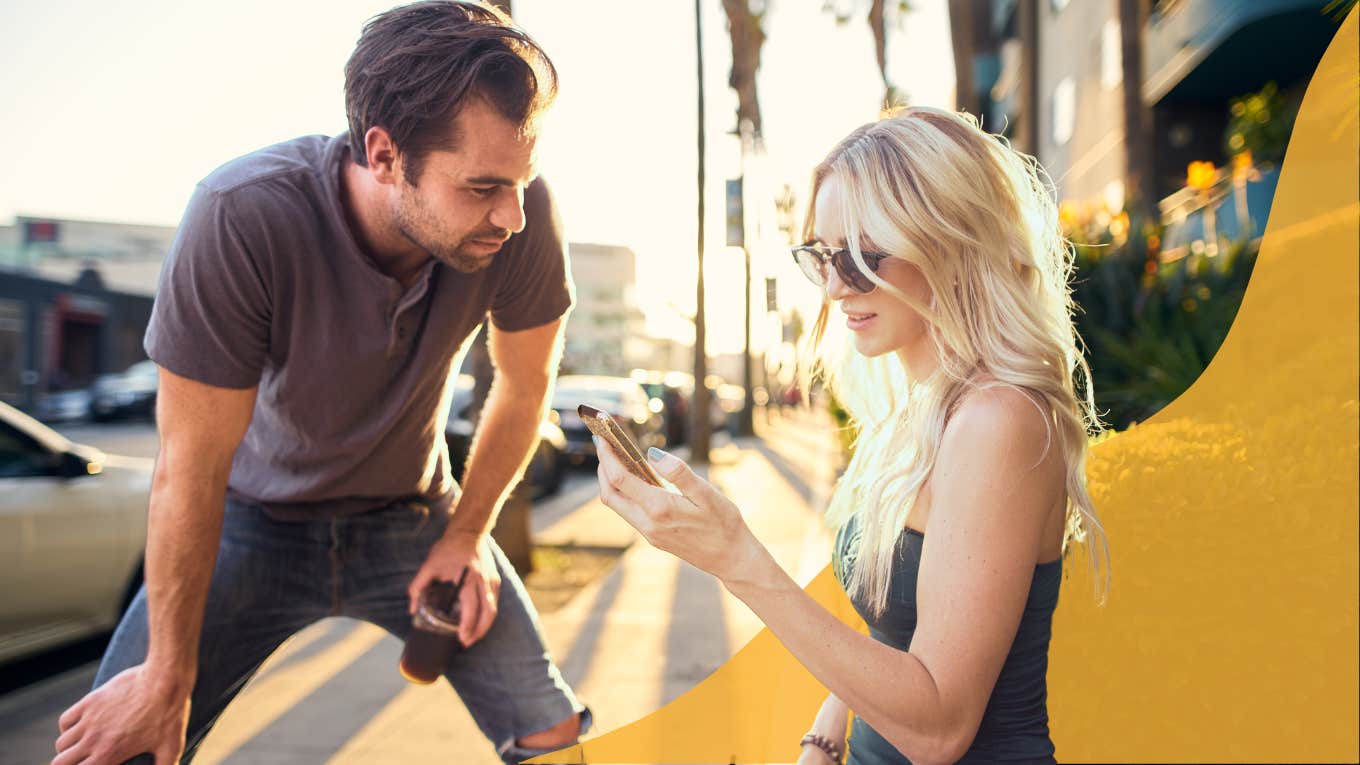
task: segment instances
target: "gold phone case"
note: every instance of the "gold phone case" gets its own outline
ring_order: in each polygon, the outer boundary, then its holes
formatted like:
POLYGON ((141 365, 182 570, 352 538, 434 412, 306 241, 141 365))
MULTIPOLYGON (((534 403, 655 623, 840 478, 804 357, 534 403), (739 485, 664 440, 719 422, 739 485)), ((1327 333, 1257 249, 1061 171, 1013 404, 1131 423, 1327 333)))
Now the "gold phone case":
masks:
POLYGON ((657 487, 665 487, 664 483, 658 474, 651 467, 637 446, 628 435, 609 414, 590 406, 583 404, 578 406, 578 415, 591 433, 610 443, 622 459, 629 471, 639 478, 657 487))

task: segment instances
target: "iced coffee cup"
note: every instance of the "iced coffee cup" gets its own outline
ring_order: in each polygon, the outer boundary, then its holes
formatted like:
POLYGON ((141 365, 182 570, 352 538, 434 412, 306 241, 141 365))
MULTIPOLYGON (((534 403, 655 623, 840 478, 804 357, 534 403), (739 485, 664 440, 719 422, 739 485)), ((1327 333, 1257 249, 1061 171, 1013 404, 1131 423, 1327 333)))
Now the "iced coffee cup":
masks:
POLYGON ((430 684, 445 672, 453 652, 461 647, 457 636, 460 620, 458 595, 461 585, 461 577, 459 583, 437 580, 429 584, 422 593, 412 623, 399 664, 400 673, 410 682, 418 684, 430 684))

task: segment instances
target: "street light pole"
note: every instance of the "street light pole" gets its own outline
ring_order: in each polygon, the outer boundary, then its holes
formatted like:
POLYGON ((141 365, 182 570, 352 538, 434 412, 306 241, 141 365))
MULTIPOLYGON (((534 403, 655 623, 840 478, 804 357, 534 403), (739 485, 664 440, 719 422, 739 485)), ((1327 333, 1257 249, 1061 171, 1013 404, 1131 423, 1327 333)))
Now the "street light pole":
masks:
POLYGON ((706 386, 705 305, 704 270, 703 266, 705 235, 705 107, 701 0, 695 0, 696 59, 697 65, 697 140, 698 158, 697 183, 698 187, 697 224, 697 276, 694 355, 694 389, 691 411, 692 420, 691 437, 691 463, 700 464, 708 463, 710 447, 710 420, 708 391, 706 386))

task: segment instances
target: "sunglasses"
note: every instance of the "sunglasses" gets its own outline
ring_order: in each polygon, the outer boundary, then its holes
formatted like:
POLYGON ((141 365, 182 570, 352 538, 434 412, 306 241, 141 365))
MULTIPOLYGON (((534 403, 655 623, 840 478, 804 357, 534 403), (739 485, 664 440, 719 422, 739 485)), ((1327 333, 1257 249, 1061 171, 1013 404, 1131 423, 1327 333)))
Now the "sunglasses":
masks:
MULTIPOLYGON (((848 248, 835 248, 813 241, 791 248, 792 254, 796 262, 807 278, 820 288, 825 288, 828 280, 828 265, 834 268, 841 280, 853 291, 862 294, 872 292, 877 286, 860 269, 848 248)), ((881 262, 891 256, 884 253, 865 251, 861 251, 864 262, 870 271, 877 272, 881 262)))

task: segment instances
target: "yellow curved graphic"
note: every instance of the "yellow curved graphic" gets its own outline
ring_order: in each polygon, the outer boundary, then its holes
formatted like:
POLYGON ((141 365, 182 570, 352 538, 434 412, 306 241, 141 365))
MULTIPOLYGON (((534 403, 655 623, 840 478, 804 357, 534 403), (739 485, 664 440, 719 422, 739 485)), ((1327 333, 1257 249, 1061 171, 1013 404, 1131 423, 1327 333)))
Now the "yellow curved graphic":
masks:
MULTIPOLYGON (((1353 9, 1332 42, 1310 83, 1296 123, 1257 263, 1235 323, 1213 362, 1193 386, 1158 415, 1095 447, 1088 469, 1092 490, 1112 541, 1113 582, 1107 607, 1095 606, 1084 559, 1069 560, 1061 606, 1056 614, 1049 683, 1052 729, 1060 761, 1326 761, 1360 760, 1360 635, 1359 500, 1360 240, 1357 14, 1353 9)), ((618 730, 529 763, 791 763, 826 691, 764 630, 717 672, 666 707, 618 730)), ((828 569, 809 585, 809 592, 851 624, 857 620, 828 569)))

